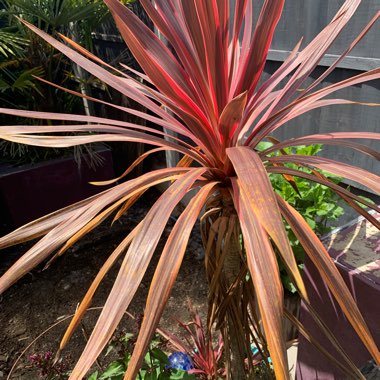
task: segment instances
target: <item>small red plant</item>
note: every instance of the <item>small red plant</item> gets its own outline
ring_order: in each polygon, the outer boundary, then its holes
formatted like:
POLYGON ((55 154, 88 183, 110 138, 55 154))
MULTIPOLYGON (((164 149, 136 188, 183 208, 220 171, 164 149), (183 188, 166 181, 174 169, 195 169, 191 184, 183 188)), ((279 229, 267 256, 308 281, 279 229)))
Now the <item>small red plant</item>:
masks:
POLYGON ((72 358, 70 355, 66 355, 66 356, 55 363, 53 354, 50 350, 45 352, 42 352, 33 354, 29 356, 29 360, 33 366, 38 370, 38 376, 43 379, 51 380, 56 379, 66 379, 68 375, 68 372, 72 364, 72 358))
POLYGON ((184 323, 178 320, 179 325, 185 330, 184 338, 187 342, 185 343, 175 335, 162 329, 158 330, 160 334, 165 337, 176 350, 184 352, 191 357, 195 368, 189 371, 189 372, 208 380, 217 380, 224 376, 225 369, 222 366, 223 347, 224 346, 222 337, 220 333, 217 340, 213 345, 211 331, 206 330, 202 322, 200 315, 192 305, 190 301, 188 306, 192 321, 188 323, 184 323))

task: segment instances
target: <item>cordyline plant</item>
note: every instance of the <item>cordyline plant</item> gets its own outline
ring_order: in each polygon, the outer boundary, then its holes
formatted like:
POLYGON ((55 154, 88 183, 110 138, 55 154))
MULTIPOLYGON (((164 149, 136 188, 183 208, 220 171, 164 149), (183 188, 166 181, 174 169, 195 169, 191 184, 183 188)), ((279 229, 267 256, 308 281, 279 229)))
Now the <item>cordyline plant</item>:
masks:
POLYGON ((162 329, 158 330, 158 331, 163 337, 167 339, 171 346, 172 346, 180 352, 183 352, 192 358, 193 362, 195 368, 190 373, 195 374, 202 379, 213 380, 217 380, 223 377, 224 370, 220 364, 222 357, 224 343, 223 342, 221 334, 214 344, 208 330, 204 328, 200 314, 198 312, 193 306, 190 300, 188 302, 188 308, 191 315, 191 322, 186 324, 180 321, 177 322, 185 331, 184 337, 187 343, 185 343, 175 335, 162 329))
MULTIPOLYGON (((278 259, 284 264, 300 295, 325 334, 339 347, 308 302, 308 297, 287 237, 283 219, 289 224, 364 344, 379 364, 380 355, 367 326, 346 286, 324 247, 302 217, 272 189, 267 173, 282 175, 290 182, 296 176, 320 183, 332 189, 351 206, 379 227, 379 223, 358 205, 365 205, 380 212, 376 206, 328 180, 320 170, 357 182, 376 192, 380 193, 380 178, 365 170, 321 157, 284 154, 284 147, 314 144, 339 145, 379 159, 379 153, 360 143, 356 139, 380 139, 380 134, 365 132, 315 134, 278 142, 270 137, 273 132, 294 118, 318 107, 355 102, 327 97, 342 88, 380 78, 379 68, 319 89, 315 88, 359 42, 380 15, 376 15, 337 61, 307 87, 305 82, 360 4, 361 0, 346 0, 330 23, 302 50, 300 41, 279 69, 260 85, 259 83, 273 35, 284 5, 284 0, 266 0, 254 26, 252 1, 236 0, 233 13, 229 0, 154 0, 141 0, 141 4, 170 45, 166 45, 129 10, 116 0, 105 0, 124 39, 145 73, 130 70, 142 80, 137 80, 105 63, 65 37, 63 44, 30 24, 29 28, 95 77, 147 108, 146 113, 112 104, 107 105, 140 117, 163 128, 157 129, 122 121, 79 115, 44 113, 2 109, 1 113, 24 117, 72 122, 72 125, 21 126, 2 126, 0 137, 9 141, 47 147, 66 147, 102 141, 122 141, 148 144, 154 147, 139 158, 136 163, 159 151, 176 151, 184 156, 176 167, 156 170, 119 184, 95 196, 58 211, 20 228, 0 240, 1 248, 44 236, 2 276, 0 286, 1 293, 34 267, 51 256, 56 257, 62 254, 79 239, 111 215, 117 219, 150 187, 166 182, 169 186, 143 219, 108 258, 86 294, 61 343, 62 350, 87 309, 100 282, 119 257, 123 255, 123 261, 111 292, 89 340, 69 379, 82 379, 109 340, 133 298, 147 268, 170 215, 186 194, 191 194, 191 199, 173 227, 160 256, 150 288, 143 321, 125 379, 134 379, 162 313, 183 259, 192 228, 200 215, 203 240, 206 250, 205 265, 209 283, 208 327, 214 324, 222 333, 225 347, 227 377, 235 379, 245 378, 245 372, 252 370, 250 344, 255 342, 264 357, 271 356, 276 379, 289 379, 283 328, 284 314, 293 321, 307 338, 317 343, 284 308, 283 289, 280 279, 278 259), (256 146, 265 139, 273 142, 273 147, 260 151, 256 146), (73 136, 61 136, 60 132, 75 132, 73 136)), ((334 361, 348 377, 363 378, 359 371, 342 351, 342 359, 334 361)))

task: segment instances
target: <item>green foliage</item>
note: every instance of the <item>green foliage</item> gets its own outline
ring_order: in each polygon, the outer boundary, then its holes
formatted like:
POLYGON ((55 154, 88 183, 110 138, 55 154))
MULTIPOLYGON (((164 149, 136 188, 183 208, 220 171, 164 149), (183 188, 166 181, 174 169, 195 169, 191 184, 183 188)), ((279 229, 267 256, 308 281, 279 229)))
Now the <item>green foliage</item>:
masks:
MULTIPOLYGON (((72 89, 77 90, 78 86, 76 78, 72 76, 73 66, 69 60, 58 53, 34 34, 14 16, 16 16, 41 28, 55 37, 59 33, 67 34, 90 50, 93 50, 91 34, 104 19, 109 16, 109 12, 102 1, 98 0, 87 1, 83 0, 78 1, 70 0, 40 0, 33 2, 25 0, 3 1, 4 9, 0 14, 1 20, 5 26, 0 29, 0 74, 2 97, 4 101, 9 103, 9 99, 5 97, 7 90, 12 92, 21 88, 22 93, 17 100, 17 107, 46 111, 52 110, 51 99, 56 90, 50 86, 40 83, 33 75, 61 85, 65 85, 72 89), (68 81, 69 77, 74 80, 68 81)), ((54 105, 54 110, 67 112, 74 111, 76 107, 69 109, 65 108, 59 103, 59 99, 66 96, 60 95, 54 105)), ((14 99, 14 94, 10 94, 9 98, 14 99)), ((81 103, 79 99, 75 99, 77 103, 81 103)))
MULTIPOLYGON (((316 234, 321 237, 336 227, 334 223, 344 214, 344 210, 341 206, 340 198, 332 189, 315 182, 311 182, 305 179, 298 177, 293 177, 295 188, 283 175, 275 174, 270 174, 270 179, 275 191, 302 215, 316 234)), ((301 269, 303 268, 304 258, 304 249, 294 234, 291 228, 287 225, 286 227, 289 239, 298 264, 301 269)), ((308 156, 314 156, 318 154, 322 151, 322 145, 316 144, 314 145, 293 147, 284 149, 284 153, 308 156)), ((296 290, 287 273, 283 264, 279 262, 281 270, 281 275, 283 283, 286 289, 294 293, 296 290)), ((332 182, 336 184, 340 182, 341 178, 330 173, 319 171, 332 182)), ((265 149, 273 144, 264 142, 259 145, 259 149, 265 149)), ((291 164, 286 164, 286 166, 297 170, 298 166, 291 164)), ((310 169, 304 168, 302 170, 308 173, 312 173, 310 169)))
MULTIPOLYGON (((56 37, 58 33, 65 34, 92 51, 93 46, 91 33, 104 21, 110 16, 109 11, 102 0, 39 0, 35 1, 23 0, 1 1, 4 9, 0 13, 0 22, 4 25, 0 30, 0 102, 3 107, 19 108, 47 112, 52 111, 66 113, 74 112, 81 113, 85 112, 82 100, 78 97, 41 82, 36 78, 42 78, 46 80, 78 92, 85 88, 90 95, 89 87, 100 82, 89 77, 83 72, 78 72, 72 63, 65 57, 35 35, 15 17, 17 16, 37 26, 56 37)), ((73 149, 48 151, 48 149, 36 147, 28 147, 22 144, 6 143, 2 141, 0 145, 0 159, 13 165, 28 164, 64 156, 73 149)), ((96 166, 99 162, 97 157, 90 147, 82 152, 91 153, 90 164, 96 166)), ((9 124, 9 117, 3 115, 0 119, 1 124, 9 124)), ((74 155, 80 161, 82 150, 74 149, 74 155)), ((19 124, 25 124, 25 120, 20 120, 19 124)), ((15 123, 13 117, 11 123, 15 123)))
POLYGON ((0 54, 7 58, 11 56, 15 56, 23 50, 28 44, 28 40, 25 38, 19 37, 17 34, 3 30, 0 30, 0 54))
MULTIPOLYGON (((150 344, 149 349, 144 358, 144 362, 138 374, 137 379, 140 380, 194 380, 195 376, 184 371, 176 369, 167 368, 168 360, 167 354, 159 348, 161 342, 159 337, 157 334, 150 344)), ((107 367, 103 373, 99 373, 99 370, 92 373, 88 380, 121 380, 123 379, 131 357, 132 342, 134 339, 134 335, 127 333, 118 340, 111 343, 108 347, 105 355, 108 356, 119 347, 118 352, 122 354, 122 357, 112 361, 107 367), (120 350, 120 345, 122 346, 123 350, 120 350)))
MULTIPOLYGON (((34 1, 22 0, 13 0, 4 2, 6 9, 3 15, 17 15, 30 22, 37 25, 48 33, 61 32, 69 30, 72 23, 78 23, 82 24, 89 23, 94 26, 98 23, 103 21, 109 14, 102 0, 38 0, 34 1)), ((30 33, 25 30, 24 33, 30 33)))
MULTIPOLYGON (((195 376, 185 371, 176 369, 167 368, 168 363, 168 357, 166 353, 159 348, 162 342, 159 335, 156 335, 150 344, 149 349, 144 359, 144 362, 137 376, 137 380, 195 380, 195 376)), ((130 360, 135 338, 133 334, 126 333, 113 338, 104 355, 105 358, 111 356, 111 354, 117 352, 117 359, 111 361, 104 371, 95 370, 86 380, 122 380, 124 376, 130 360)), ((47 380, 67 380, 70 375, 69 369, 72 364, 72 359, 70 355, 64 357, 59 362, 54 364, 54 354, 50 351, 37 353, 30 356, 29 360, 33 368, 37 370, 39 378, 47 380)))
POLYGON ((3 71, 4 76, 0 80, 0 92, 4 93, 9 90, 15 93, 23 94, 28 95, 29 92, 33 90, 37 92, 39 95, 44 96, 39 89, 38 83, 36 83, 35 76, 41 76, 45 73, 41 67, 35 67, 30 69, 19 72, 13 73, 13 71, 4 68, 3 71))
MULTIPOLYGON (((275 175, 271 174, 271 181, 275 190, 291 205, 304 216, 310 227, 315 231, 318 236, 322 236, 333 229, 334 227, 330 222, 336 221, 345 212, 338 201, 341 199, 332 189, 317 183, 313 182, 297 177, 294 178, 298 193, 282 175, 275 175)), ((309 156, 313 156, 321 152, 323 146, 318 144, 310 146, 302 146, 294 148, 285 148, 286 154, 293 154, 309 156)), ((336 184, 340 182, 341 178, 326 172, 320 172, 331 181, 336 184)), ((286 165, 291 168, 296 168, 296 166, 291 164, 286 165)), ((309 169, 302 169, 306 172, 311 173, 309 169)))

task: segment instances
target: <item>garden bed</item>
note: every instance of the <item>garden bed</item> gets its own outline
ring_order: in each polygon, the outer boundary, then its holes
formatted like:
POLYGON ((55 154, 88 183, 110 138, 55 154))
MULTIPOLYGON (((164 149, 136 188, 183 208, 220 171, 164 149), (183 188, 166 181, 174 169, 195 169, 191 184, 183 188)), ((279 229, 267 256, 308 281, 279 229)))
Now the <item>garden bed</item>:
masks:
MULTIPOLYGON (((66 316, 72 314, 98 271, 110 253, 146 212, 150 203, 158 194, 149 192, 144 200, 135 205, 132 211, 111 228, 105 223, 81 241, 44 272, 41 267, 29 273, 5 293, 0 301, 0 379, 5 379, 15 361, 23 350, 41 333, 66 316)), ((174 317, 184 321, 190 320, 187 310, 187 296, 191 299, 195 307, 204 315, 207 299, 207 289, 202 258, 202 250, 199 234, 194 234, 190 244, 176 284, 161 322, 161 327, 178 333, 178 326, 174 317)), ((55 351, 58 347, 59 341, 70 320, 66 320, 54 327, 35 343, 25 354, 14 372, 12 379, 32 379, 37 378, 30 365, 29 356, 38 352, 55 351)), ((79 327, 64 355, 70 353, 74 360, 78 358, 86 340, 85 335, 90 332, 99 314, 98 310, 88 312, 83 325, 79 327)), ((129 310, 133 315, 138 316, 143 312, 148 288, 155 266, 154 261, 149 269, 129 310)), ((2 251, 0 262, 0 275, 31 245, 24 245, 2 251)), ((111 288, 118 269, 114 268, 106 277, 102 285, 95 296, 92 306, 97 307, 103 305, 111 288)), ((137 325, 126 316, 120 325, 128 331, 135 329, 137 325)), ((100 364, 106 366, 109 362, 101 360, 100 364)), ((170 232, 168 227, 163 235, 165 236, 170 232)), ((174 224, 172 219, 169 224, 174 224)))

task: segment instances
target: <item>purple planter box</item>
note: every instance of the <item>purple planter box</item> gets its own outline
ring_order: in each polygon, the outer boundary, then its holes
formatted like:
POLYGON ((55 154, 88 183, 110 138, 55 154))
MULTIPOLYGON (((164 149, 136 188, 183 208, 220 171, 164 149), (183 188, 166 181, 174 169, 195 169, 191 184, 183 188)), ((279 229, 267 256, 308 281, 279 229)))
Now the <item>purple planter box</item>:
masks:
MULTIPOLYGON (((352 222, 330 233, 323 241, 353 296, 378 346, 380 345, 380 231, 362 217, 352 222)), ((312 305, 333 333, 352 360, 360 369, 371 357, 363 345, 315 268, 307 258, 305 264, 304 279, 312 305)), ((300 336, 297 363, 297 380, 345 380, 347 377, 324 357, 320 352, 300 336)), ((306 310, 302 306, 300 319, 308 331, 331 353, 339 360, 340 356, 317 326, 306 310)), ((380 214, 372 213, 375 218, 380 219, 380 214)))
POLYGON ((3 228, 7 230, 13 229, 40 217, 105 190, 110 187, 89 185, 89 182, 107 180, 114 177, 111 150, 103 149, 97 152, 105 159, 103 165, 92 170, 83 159, 79 168, 73 157, 65 157, 61 159, 56 159, 33 165, 25 165, 17 167, 0 166, 0 222, 3 228))

